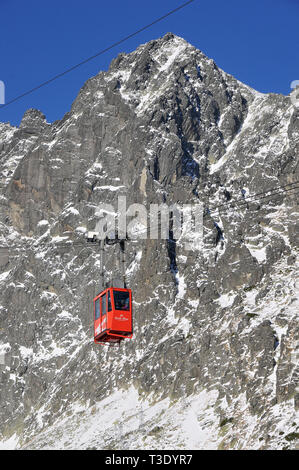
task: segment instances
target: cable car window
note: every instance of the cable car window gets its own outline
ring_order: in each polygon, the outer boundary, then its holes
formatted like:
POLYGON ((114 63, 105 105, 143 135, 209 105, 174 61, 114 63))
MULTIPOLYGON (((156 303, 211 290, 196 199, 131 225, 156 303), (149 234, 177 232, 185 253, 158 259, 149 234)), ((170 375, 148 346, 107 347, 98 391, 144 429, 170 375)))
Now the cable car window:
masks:
POLYGON ((129 310, 129 300, 130 302, 129 294, 128 292, 118 291, 113 291, 115 308, 117 310, 129 310))
POLYGON ((95 320, 96 320, 100 318, 100 302, 98 298, 95 302, 95 320))
POLYGON ((103 315, 107 314, 106 313, 106 294, 101 297, 102 315, 103 315))
POLYGON ((112 311, 112 307, 111 300, 110 291, 108 291, 108 312, 112 311))

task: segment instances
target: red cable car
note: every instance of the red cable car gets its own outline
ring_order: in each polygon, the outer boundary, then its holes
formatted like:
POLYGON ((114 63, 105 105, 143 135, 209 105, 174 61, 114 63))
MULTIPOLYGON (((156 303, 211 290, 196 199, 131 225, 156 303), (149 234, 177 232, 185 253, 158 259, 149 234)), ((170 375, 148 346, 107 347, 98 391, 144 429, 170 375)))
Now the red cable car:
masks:
POLYGON ((111 287, 103 291, 94 298, 94 342, 97 344, 107 344, 120 343, 123 339, 132 338, 133 334, 132 313, 132 293, 130 289, 117 288, 111 287))

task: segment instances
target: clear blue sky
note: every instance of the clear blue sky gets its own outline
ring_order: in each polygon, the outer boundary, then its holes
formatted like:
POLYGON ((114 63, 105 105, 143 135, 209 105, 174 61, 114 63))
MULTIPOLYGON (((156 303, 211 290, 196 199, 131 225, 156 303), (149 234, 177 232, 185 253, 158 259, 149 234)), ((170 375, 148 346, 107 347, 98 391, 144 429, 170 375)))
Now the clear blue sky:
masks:
MULTIPOLYGON (((140 44, 161 36, 170 31, 184 38, 215 60, 222 69, 259 91, 289 94, 290 82, 299 78, 299 0, 251 0, 246 2, 238 0, 196 0, 194 3, 134 38, 47 86, 0 111, 0 121, 18 125, 26 109, 33 107, 43 111, 49 122, 59 119, 70 109, 71 104, 86 80, 100 71, 107 69, 111 60, 120 52, 130 52, 140 44)), ((124 0, 105 1, 97 0, 53 0, 49 1, 33 0, 0 0, 0 79, 6 84, 6 102, 97 52, 182 4, 185 0, 152 0, 148 1, 124 0)))

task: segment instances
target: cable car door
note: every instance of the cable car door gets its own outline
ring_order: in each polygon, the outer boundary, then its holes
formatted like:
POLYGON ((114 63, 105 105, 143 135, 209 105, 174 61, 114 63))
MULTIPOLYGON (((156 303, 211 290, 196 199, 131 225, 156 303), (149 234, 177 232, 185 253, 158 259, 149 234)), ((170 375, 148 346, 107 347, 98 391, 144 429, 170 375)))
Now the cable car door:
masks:
POLYGON ((94 334, 95 338, 99 335, 105 330, 107 329, 107 316, 106 297, 106 293, 104 293, 96 298, 94 302, 94 334))
POLYGON ((106 293, 100 297, 101 315, 100 328, 100 332, 102 332, 107 329, 107 302, 106 297, 107 297, 106 293))
POLYGON ((100 302, 100 297, 96 297, 98 298, 94 299, 94 337, 97 337, 101 332, 101 321, 100 302))

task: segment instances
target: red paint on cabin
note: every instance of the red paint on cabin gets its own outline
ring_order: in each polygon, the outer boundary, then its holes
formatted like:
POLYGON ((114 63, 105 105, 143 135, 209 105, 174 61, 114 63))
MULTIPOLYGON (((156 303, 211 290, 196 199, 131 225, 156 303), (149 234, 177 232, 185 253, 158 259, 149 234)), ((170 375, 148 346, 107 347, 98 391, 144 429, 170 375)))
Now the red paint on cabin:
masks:
POLYGON ((115 288, 111 287, 104 290, 94 298, 94 341, 96 344, 119 343, 124 339, 128 338, 132 338, 133 334, 132 313, 132 293, 130 289, 115 288))

